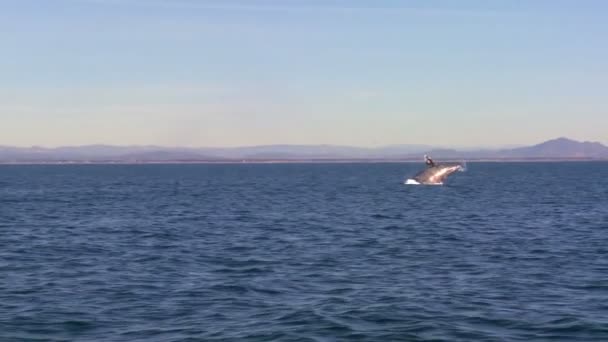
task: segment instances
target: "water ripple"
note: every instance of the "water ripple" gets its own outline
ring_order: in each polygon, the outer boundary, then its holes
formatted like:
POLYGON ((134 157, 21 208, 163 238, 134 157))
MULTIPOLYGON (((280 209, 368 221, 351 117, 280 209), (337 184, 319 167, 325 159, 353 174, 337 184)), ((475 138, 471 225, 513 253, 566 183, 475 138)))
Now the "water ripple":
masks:
POLYGON ((419 165, 388 164, 59 166, 2 166, 0 174, 0 340, 13 341, 382 341, 608 341, 608 198, 606 177, 584 176, 608 174, 608 163, 565 163, 548 165, 540 163, 489 164, 471 163, 468 172, 457 175, 444 187, 406 187, 400 183, 405 175, 414 173, 419 165))

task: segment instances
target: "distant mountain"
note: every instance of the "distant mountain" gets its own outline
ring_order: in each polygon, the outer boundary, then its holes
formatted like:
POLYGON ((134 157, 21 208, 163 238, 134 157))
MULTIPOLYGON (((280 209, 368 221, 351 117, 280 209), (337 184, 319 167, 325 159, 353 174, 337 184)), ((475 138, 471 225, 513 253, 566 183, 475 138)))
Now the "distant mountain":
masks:
POLYGON ((462 151, 447 149, 438 149, 427 151, 427 153, 437 159, 503 159, 507 160, 512 159, 608 159, 608 148, 600 143, 596 142, 580 142, 562 137, 531 146, 520 147, 507 149, 462 151))
POLYGON ((501 155, 508 157, 512 157, 531 158, 535 157, 546 158, 608 158, 608 148, 600 143, 596 142, 579 142, 566 138, 563 137, 551 140, 533 146, 523 147, 502 151, 501 150, 501 155))
POLYGON ((262 146, 235 148, 224 150, 222 155, 248 159, 269 158, 289 159, 296 158, 334 159, 355 158, 396 158, 401 157, 407 153, 420 153, 432 147, 427 145, 393 145, 375 148, 369 148, 345 146, 333 145, 271 145, 267 146, 262 146))
POLYGON ((0 147, 0 162, 49 162, 72 161, 84 162, 115 161, 160 161, 183 160, 197 160, 220 159, 214 156, 208 156, 195 149, 181 148, 170 148, 154 146, 118 146, 96 145, 89 145, 87 146, 61 147, 55 148, 43 148, 35 147, 27 148, 5 147, 0 147))
POLYGON ((375 148, 367 148, 332 145, 273 145, 226 148, 179 148, 152 146, 124 146, 88 145, 81 146, 50 148, 33 147, 29 148, 5 147, 0 147, 0 162, 89 161, 93 162, 102 161, 139 162, 158 161, 173 161, 190 160, 219 161, 227 159, 243 160, 260 159, 358 159, 381 158, 400 158, 407 153, 421 153, 426 149, 433 148, 426 145, 397 145, 375 148))
POLYGON ((440 148, 427 145, 394 145, 375 148, 368 148, 332 145, 274 145, 227 148, 186 148, 151 146, 119 146, 101 145, 73 146, 53 148, 35 147, 24 148, 5 146, 0 146, 0 163, 20 162, 126 162, 211 161, 300 160, 386 159, 399 160, 420 160, 423 154, 430 154, 435 160, 458 159, 476 160, 485 159, 511 160, 516 159, 608 159, 608 147, 596 142, 579 142, 565 138, 559 138, 531 146, 506 149, 462 150, 440 148))
POLYGON ((176 151, 154 150, 152 151, 147 151, 130 153, 119 156, 118 159, 122 161, 132 161, 136 162, 155 161, 159 162, 166 161, 198 161, 202 160, 213 161, 224 159, 219 157, 205 155, 197 152, 185 151, 176 151))

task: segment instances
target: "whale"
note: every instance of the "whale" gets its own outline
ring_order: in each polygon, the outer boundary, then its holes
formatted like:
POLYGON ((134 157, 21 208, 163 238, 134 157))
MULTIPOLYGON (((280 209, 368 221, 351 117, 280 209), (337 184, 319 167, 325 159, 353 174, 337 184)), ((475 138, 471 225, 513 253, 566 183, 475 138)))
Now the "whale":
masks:
POLYGON ((441 163, 430 167, 420 172, 413 177, 406 180, 405 184, 413 184, 436 185, 442 185, 450 175, 458 171, 465 171, 465 166, 461 163, 441 163))

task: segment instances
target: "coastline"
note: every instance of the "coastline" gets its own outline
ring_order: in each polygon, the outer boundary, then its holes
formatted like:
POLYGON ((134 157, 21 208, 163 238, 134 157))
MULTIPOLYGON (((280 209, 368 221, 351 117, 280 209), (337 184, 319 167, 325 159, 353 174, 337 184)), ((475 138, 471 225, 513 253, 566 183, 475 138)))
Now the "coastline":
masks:
MULTIPOLYGON (((199 160, 68 160, 54 161, 50 160, 28 161, 0 161, 0 165, 160 165, 165 164, 169 165, 178 164, 346 164, 401 163, 421 163, 420 159, 376 159, 366 158, 358 159, 353 159, 229 159, 207 160, 203 159, 199 160)), ((450 158, 441 161, 444 162, 460 162, 464 161, 468 163, 484 162, 493 163, 516 163, 555 162, 608 162, 608 158, 504 158, 488 158, 458 159, 450 158)))

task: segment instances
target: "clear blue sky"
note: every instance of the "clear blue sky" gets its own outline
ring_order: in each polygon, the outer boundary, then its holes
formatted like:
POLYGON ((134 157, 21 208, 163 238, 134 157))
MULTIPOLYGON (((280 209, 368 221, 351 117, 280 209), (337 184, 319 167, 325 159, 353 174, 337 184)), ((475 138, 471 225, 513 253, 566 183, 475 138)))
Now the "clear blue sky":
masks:
POLYGON ((490 146, 533 143, 560 136, 608 142, 608 1, 522 1, 285 0, 0 0, 0 145, 153 144, 187 146, 230 146, 284 143, 293 144, 338 144, 368 146, 405 143, 418 143, 451 146, 490 146))

